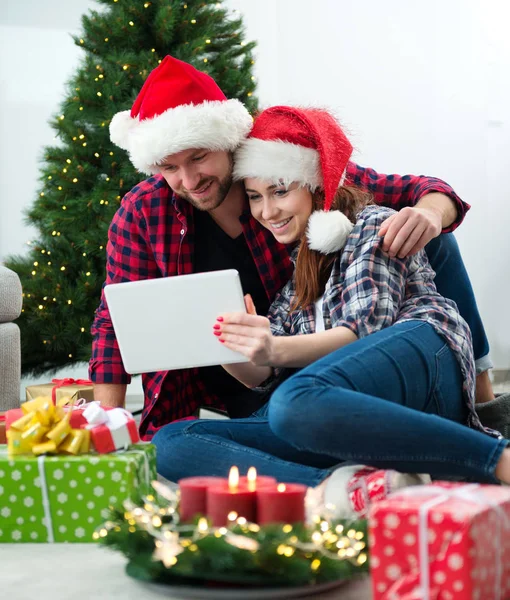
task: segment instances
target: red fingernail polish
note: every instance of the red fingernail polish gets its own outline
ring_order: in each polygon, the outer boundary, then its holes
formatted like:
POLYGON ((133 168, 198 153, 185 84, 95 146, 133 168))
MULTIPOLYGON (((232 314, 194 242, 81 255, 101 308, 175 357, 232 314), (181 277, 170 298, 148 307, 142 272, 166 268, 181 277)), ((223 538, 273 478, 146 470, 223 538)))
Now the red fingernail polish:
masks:
POLYGON ((218 340, 222 343, 225 343, 225 340, 221 339, 218 340))
POLYGON ((224 320, 223 317, 219 317, 218 316, 217 321, 222 322, 224 320))
POLYGON ((221 335, 221 332, 217 331, 213 331, 214 335, 219 336, 221 335))
POLYGON ((214 326, 213 324, 213 329, 217 330, 220 329, 221 326, 219 324, 215 324, 214 326))

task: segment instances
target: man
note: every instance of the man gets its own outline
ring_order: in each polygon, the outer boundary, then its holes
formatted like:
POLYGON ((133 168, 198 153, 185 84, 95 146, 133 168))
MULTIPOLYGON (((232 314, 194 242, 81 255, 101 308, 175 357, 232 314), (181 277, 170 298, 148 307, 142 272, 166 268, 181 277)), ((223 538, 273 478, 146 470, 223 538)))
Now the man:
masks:
MULTIPOLYGON (((110 226, 107 254, 107 283, 144 279, 231 268, 239 270, 244 293, 251 293, 259 313, 264 314, 275 294, 290 277, 292 271, 288 251, 252 218, 247 210, 242 183, 232 183, 233 151, 251 129, 252 119, 240 101, 226 98, 211 77, 168 55, 148 77, 131 110, 115 114, 110 127, 112 141, 127 151, 134 166, 140 171, 153 176, 138 185, 126 195, 110 226)), ((370 189, 377 203, 402 210, 382 225, 384 249, 400 258, 426 247, 440 281, 451 282, 452 262, 463 266, 452 236, 439 235, 453 230, 460 224, 469 208, 448 185, 438 179, 411 176, 383 175, 350 163, 346 173, 346 182, 370 189)), ((143 439, 150 439, 160 427, 173 420, 194 414, 200 406, 226 407, 231 416, 246 416, 258 408, 264 400, 232 378, 219 366, 148 374, 143 375, 145 400, 140 429, 143 439)), ((104 294, 92 325, 93 341, 90 375, 95 384, 95 396, 105 406, 123 406, 129 378, 124 370, 104 294)), ((488 377, 488 347, 467 275, 462 270, 449 297, 467 304, 471 329, 481 329, 481 349, 477 356, 484 364, 478 400, 494 400, 488 377)))

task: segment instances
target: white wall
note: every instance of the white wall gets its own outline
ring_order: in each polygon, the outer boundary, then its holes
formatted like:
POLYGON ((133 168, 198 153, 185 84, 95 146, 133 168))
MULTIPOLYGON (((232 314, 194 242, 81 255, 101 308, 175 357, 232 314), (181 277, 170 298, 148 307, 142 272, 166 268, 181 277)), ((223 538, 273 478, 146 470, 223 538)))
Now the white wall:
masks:
POLYGON ((91 0, 75 0, 71 3, 64 0, 3 0, 0 12, 0 180, 4 186, 0 198, 0 261, 9 254, 24 252, 28 241, 35 232, 24 223, 23 209, 30 206, 37 192, 39 171, 38 167, 44 146, 56 143, 53 131, 47 123, 51 116, 57 112, 59 104, 64 98, 64 84, 74 72, 83 52, 73 44, 71 33, 79 33, 81 15, 98 5, 91 0))
MULTIPOLYGON (((44 146, 56 143, 53 131, 47 122, 58 109, 59 104, 65 95, 65 83, 74 73, 83 53, 74 43, 70 35, 80 33, 81 15, 92 9, 101 10, 101 6, 92 0, 3 0, 0 9, 0 177, 3 186, 0 196, 0 263, 7 255, 25 252, 26 244, 35 232, 24 223, 23 210, 31 205, 38 189, 39 163, 44 146)), ((136 408, 142 396, 141 378, 137 377, 128 388, 128 407, 136 408)), ((56 377, 88 378, 88 365, 83 363, 56 373, 56 377)), ((22 378, 20 397, 25 398, 25 386, 50 379, 46 376, 22 378)))
POLYGON ((445 179, 472 207, 465 222, 456 233, 469 272, 491 345, 493 359, 497 368, 510 369, 510 319, 508 307, 510 295, 510 191, 507 183, 510 172, 510 5, 506 0, 433 0, 414 2, 407 0, 256 0, 230 0, 229 4, 243 14, 249 39, 258 40, 256 70, 261 107, 287 103, 322 105, 333 109, 347 128, 357 149, 356 160, 381 172, 428 174, 445 179))
MULTIPOLYGON (((383 172, 422 173, 445 178, 473 207, 457 235, 475 290, 492 347, 496 368, 510 368, 510 319, 507 308, 510 291, 510 274, 507 263, 510 252, 510 194, 505 180, 510 172, 510 42, 506 31, 510 18, 510 7, 506 0, 431 0, 413 3, 406 0, 254 0, 228 0, 227 4, 243 13, 248 38, 258 40, 256 70, 261 106, 279 103, 320 104, 334 109, 351 134, 359 162, 383 172)), ((0 15, 0 179, 0 259, 13 252, 21 252, 32 234, 22 221, 22 211, 35 197, 38 173, 37 161, 43 146, 53 142, 53 131, 45 124, 64 96, 64 84, 79 62, 79 52, 67 33, 79 31, 81 14, 97 5, 91 0, 3 0, 0 15)))

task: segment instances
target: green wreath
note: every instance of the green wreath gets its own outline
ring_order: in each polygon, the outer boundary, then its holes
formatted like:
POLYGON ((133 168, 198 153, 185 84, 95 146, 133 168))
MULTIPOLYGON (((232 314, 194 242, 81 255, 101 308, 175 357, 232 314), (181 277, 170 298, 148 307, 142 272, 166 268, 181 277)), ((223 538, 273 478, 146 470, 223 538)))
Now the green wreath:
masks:
POLYGON ((128 559, 126 570, 129 575, 139 580, 170 584, 202 585, 206 582, 260 586, 302 586, 351 579, 369 571, 369 559, 366 521, 333 520, 324 515, 315 515, 313 525, 276 524, 260 526, 233 515, 229 527, 213 528, 208 520, 198 516, 192 524, 179 523, 178 495, 154 481, 158 496, 145 496, 140 503, 125 501, 122 508, 110 508, 109 519, 95 532, 94 537, 100 544, 122 552, 128 559))

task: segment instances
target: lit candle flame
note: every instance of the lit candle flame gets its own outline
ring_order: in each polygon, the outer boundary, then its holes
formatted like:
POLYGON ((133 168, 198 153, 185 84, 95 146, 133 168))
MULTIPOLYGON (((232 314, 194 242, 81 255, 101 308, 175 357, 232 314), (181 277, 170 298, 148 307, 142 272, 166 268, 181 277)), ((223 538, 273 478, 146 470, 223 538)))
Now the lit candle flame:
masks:
POLYGON ((280 492, 285 492, 286 490, 286 485, 282 483, 277 485, 277 491, 280 492))
POLYGON ((228 481, 228 485, 230 489, 230 491, 237 491, 239 484, 239 470, 237 466, 232 466, 229 473, 228 481))
POLYGON ((249 491, 255 491, 256 489, 257 476, 257 472, 255 467, 250 467, 248 470, 247 475, 248 487, 249 491))

